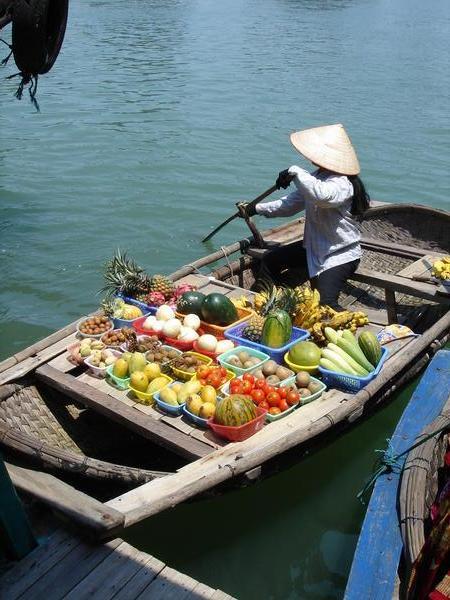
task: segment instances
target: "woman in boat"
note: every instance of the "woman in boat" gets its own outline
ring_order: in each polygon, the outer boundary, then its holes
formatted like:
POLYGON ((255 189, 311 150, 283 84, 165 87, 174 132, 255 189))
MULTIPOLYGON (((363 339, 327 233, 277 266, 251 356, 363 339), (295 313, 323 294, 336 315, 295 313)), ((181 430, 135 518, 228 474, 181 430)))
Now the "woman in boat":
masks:
POLYGON ((318 289, 321 297, 321 303, 339 310, 338 299, 339 293, 347 280, 357 269, 361 256, 360 236, 355 217, 365 212, 369 206, 370 199, 359 176, 360 168, 357 156, 344 128, 340 123, 294 132, 290 137, 293 147, 318 168, 312 174, 296 165, 280 172, 276 181, 277 189, 285 189, 293 182, 297 190, 277 200, 260 203, 254 208, 240 203, 239 208, 242 216, 263 215, 267 217, 289 217, 305 210, 305 224, 303 249, 295 247, 293 256, 285 249, 270 254, 267 263, 269 270, 275 275, 280 272, 280 257, 282 266, 298 267, 306 261, 312 287, 318 289))

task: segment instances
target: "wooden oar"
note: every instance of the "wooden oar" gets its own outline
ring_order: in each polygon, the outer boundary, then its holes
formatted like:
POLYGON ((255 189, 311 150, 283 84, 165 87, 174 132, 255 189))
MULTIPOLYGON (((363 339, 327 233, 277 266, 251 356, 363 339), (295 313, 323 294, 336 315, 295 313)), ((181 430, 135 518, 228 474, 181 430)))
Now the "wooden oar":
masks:
MULTIPOLYGON (((223 222, 202 240, 202 242, 205 242, 212 238, 213 236, 225 226, 240 215, 239 211, 238 211, 223 222)), ((274 185, 268 189, 259 196, 249 203, 249 207, 253 207, 257 204, 262 200, 273 193, 278 188, 274 185)))

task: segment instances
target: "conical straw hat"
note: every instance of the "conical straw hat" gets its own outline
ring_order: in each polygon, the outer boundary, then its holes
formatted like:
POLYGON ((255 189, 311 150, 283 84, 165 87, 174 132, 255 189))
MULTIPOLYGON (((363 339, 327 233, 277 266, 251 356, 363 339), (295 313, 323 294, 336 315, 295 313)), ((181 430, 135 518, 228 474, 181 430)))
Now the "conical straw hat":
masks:
POLYGON ((340 174, 349 175, 357 175, 360 171, 360 165, 354 149, 350 140, 342 124, 333 124, 335 125, 322 126, 295 132, 290 135, 290 139, 294 147, 298 151, 306 158, 317 165, 321 167, 340 174))

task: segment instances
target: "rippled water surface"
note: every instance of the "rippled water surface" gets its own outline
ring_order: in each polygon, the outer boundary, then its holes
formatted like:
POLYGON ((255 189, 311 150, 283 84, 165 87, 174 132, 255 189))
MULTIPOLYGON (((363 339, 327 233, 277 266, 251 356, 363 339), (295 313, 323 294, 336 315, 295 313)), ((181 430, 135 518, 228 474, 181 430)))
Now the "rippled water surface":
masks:
MULTIPOLYGON (((72 0, 66 42, 53 71, 39 82, 40 114, 34 111, 26 96, 20 103, 12 97, 18 81, 3 78, 15 71, 13 65, 3 68, 0 91, 0 359, 93 308, 101 281, 101 265, 117 247, 125 248, 150 271, 167 272, 245 233, 244 224, 236 222, 224 229, 207 249, 198 240, 231 213, 235 201, 253 198, 271 185, 278 171, 294 163, 306 165, 289 144, 288 133, 294 129, 334 122, 344 122, 358 151, 364 179, 374 198, 399 202, 413 201, 449 209, 449 33, 450 5, 447 0, 415 0, 182 0, 72 0)), ((363 472, 371 466, 372 442, 386 436, 398 415, 396 408, 366 426, 372 438, 355 431, 353 442, 346 438, 302 465, 260 486, 202 506, 195 525, 183 520, 192 508, 182 508, 142 525, 137 535, 153 553, 163 552, 165 560, 209 580, 242 597, 291 598, 339 598, 362 513, 352 499, 363 472), (170 525, 171 519, 183 527, 183 540, 170 525), (344 473, 339 452, 344 453, 348 470, 344 473), (164 545, 159 536, 164 529, 170 542, 164 545)))

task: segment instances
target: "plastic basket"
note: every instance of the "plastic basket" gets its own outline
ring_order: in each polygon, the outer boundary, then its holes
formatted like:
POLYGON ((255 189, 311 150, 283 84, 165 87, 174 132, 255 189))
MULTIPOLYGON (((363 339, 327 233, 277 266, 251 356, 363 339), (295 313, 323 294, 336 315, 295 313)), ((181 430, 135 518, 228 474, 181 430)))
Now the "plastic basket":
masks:
POLYGON ((252 315, 254 311, 251 309, 241 308, 237 308, 238 319, 232 323, 228 325, 224 326, 215 325, 202 321, 200 326, 203 332, 204 333, 208 333, 214 335, 218 339, 222 339, 227 336, 225 336, 225 332, 241 323, 248 320, 252 315))
POLYGON ((189 342, 176 339, 167 337, 168 336, 164 336, 163 335, 161 339, 165 342, 165 344, 177 349, 183 352, 191 351, 193 347, 193 341, 189 342))
POLYGON ((120 297, 125 303, 133 305, 141 309, 144 313, 148 312, 150 314, 155 314, 157 309, 157 307, 150 305, 147 304, 143 302, 130 297, 119 294, 118 297, 120 297))
MULTIPOLYGON (((215 391, 219 392, 224 393, 224 390, 225 386, 229 386, 229 382, 236 377, 236 375, 233 371, 226 369, 227 373, 227 378, 225 382, 215 391)), ((193 378, 193 379, 197 380, 198 378, 196 373, 193 378)))
MULTIPOLYGON (((195 377, 196 373, 191 373, 175 367, 171 366, 171 369, 177 378, 182 381, 189 381, 195 377)), ((204 365, 208 366, 212 364, 212 359, 209 358, 201 354, 194 352, 187 352, 184 354, 195 357, 201 361, 204 365)))
POLYGON ((113 371, 114 365, 109 365, 106 370, 106 378, 109 383, 115 387, 121 390, 125 390, 129 388, 130 377, 121 378, 114 375, 113 371))
POLYGON ((163 336, 162 331, 157 331, 144 328, 142 326, 145 321, 150 314, 147 314, 138 318, 133 321, 132 326, 135 330, 138 335, 156 336, 161 339, 163 336))
POLYGON ((269 360, 269 356, 265 353, 246 346, 238 346, 233 349, 226 352, 220 355, 217 360, 222 366, 239 376, 257 369, 260 368, 263 363, 269 360), (227 359, 231 356, 240 352, 241 351, 245 351, 251 356, 261 359, 261 362, 257 365, 247 368, 241 368, 228 363, 227 359))
MULTIPOLYGON (((168 404, 160 399, 160 390, 154 394, 154 400, 159 409, 163 412, 170 415, 174 416, 178 416, 182 414, 182 409, 185 403, 180 404, 176 406, 168 404)), ((172 387, 175 382, 172 381, 167 387, 172 387)))
MULTIPOLYGON (((227 381, 221 388, 221 393, 224 395, 229 395, 230 393, 230 389, 229 391, 230 385, 230 381, 227 381)), ((291 375, 287 378, 273 385, 274 389, 275 388, 279 387, 289 380, 292 381, 293 379, 293 373, 291 370, 291 375)), ((242 379, 242 376, 239 376, 239 379, 242 379)))
MULTIPOLYGON (((107 366, 103 367, 99 367, 91 364, 91 355, 84 359, 84 364, 88 367, 89 371, 94 377, 99 378, 104 378, 106 375, 107 366)), ((108 348, 113 354, 116 358, 116 361, 122 354, 122 352, 108 348)), ((114 366, 114 363, 111 365, 114 366)))
POLYGON ((307 366, 298 365, 290 361, 288 357, 289 352, 285 352, 287 353, 284 356, 284 361, 289 367, 291 369, 296 373, 300 372, 298 371, 303 371, 307 372, 311 374, 313 373, 317 373, 319 369, 319 365, 307 366))
POLYGON ((118 344, 110 345, 106 344, 106 343, 103 338, 105 337, 106 333, 116 333, 122 331, 119 329, 115 329, 105 333, 100 339, 105 345, 107 348, 112 349, 121 350, 121 345, 122 347, 123 342, 119 342, 118 344))
POLYGON ((208 419, 207 424, 214 432, 217 435, 232 442, 237 442, 242 441, 252 436, 264 426, 265 419, 267 412, 266 410, 256 406, 257 417, 241 426, 226 426, 215 423, 213 418, 208 419))
POLYGON ((321 373, 323 381, 329 388, 334 387, 346 391, 356 393, 362 389, 379 374, 382 367, 388 356, 389 352, 387 348, 382 348, 382 354, 379 362, 376 368, 370 374, 365 377, 360 377, 336 372, 325 369, 319 365, 319 372, 321 373))
POLYGON ((292 413, 299 405, 294 405, 292 406, 291 406, 286 410, 277 414, 270 414, 267 410, 266 417, 266 421, 269 422, 273 422, 281 419, 292 413))
POLYGON ((116 328, 113 324, 114 323, 114 319, 109 319, 110 327, 106 330, 99 334, 91 334, 83 333, 80 331, 80 327, 89 317, 85 316, 87 317, 84 317, 78 322, 76 327, 77 331, 77 335, 82 338, 86 338, 101 339, 101 338, 104 334, 109 332, 116 328))
POLYGON ((186 417, 186 418, 194 424, 202 428, 207 428, 208 426, 208 420, 200 417, 192 413, 187 409, 186 405, 182 405, 182 412, 186 417))
MULTIPOLYGON (((169 349, 176 352, 177 356, 179 356, 183 353, 181 351, 170 346, 164 344, 160 346, 160 348, 169 349)), ((174 359, 169 359, 167 360, 157 364, 160 364, 161 369, 164 369, 169 368, 170 362, 174 359)), ((159 362, 157 361, 149 361, 149 359, 147 355, 151 352, 147 351, 144 355, 147 361, 150 362, 159 362)))
MULTIPOLYGON (((142 319, 142 317, 138 317, 135 319, 129 319, 131 320, 116 318, 118 317, 112 317, 112 320, 114 324, 114 329, 126 328, 130 328, 133 327, 133 323, 139 319, 142 319)), ((150 315, 149 314, 149 313, 143 315, 145 318, 150 315)), ((150 335, 147 332, 146 335, 150 335)))
POLYGON ((262 344, 251 341, 242 336, 242 332, 246 326, 246 323, 231 327, 225 333, 225 337, 233 341, 238 345, 246 346, 264 352, 273 360, 282 365, 284 354, 295 344, 300 341, 306 340, 309 336, 308 331, 299 328, 293 327, 290 341, 282 347, 278 348, 271 348, 262 344))
MULTIPOLYGON (((135 389, 129 383, 129 388, 133 393, 140 403, 148 405, 152 405, 154 402, 154 397, 157 392, 151 393, 143 392, 135 389)), ((173 382, 173 379, 166 375, 162 374, 157 377, 166 379, 166 384, 159 389, 158 392, 169 384, 173 382)))
MULTIPOLYGON (((319 398, 322 394, 328 387, 320 380, 312 376, 310 380, 320 385, 320 389, 316 392, 308 396, 301 399, 298 405, 294 405, 294 407, 298 406, 302 406, 307 404, 319 398)), ((294 376, 287 379, 280 384, 280 387, 290 387, 293 383, 295 386, 295 376, 294 376)))

